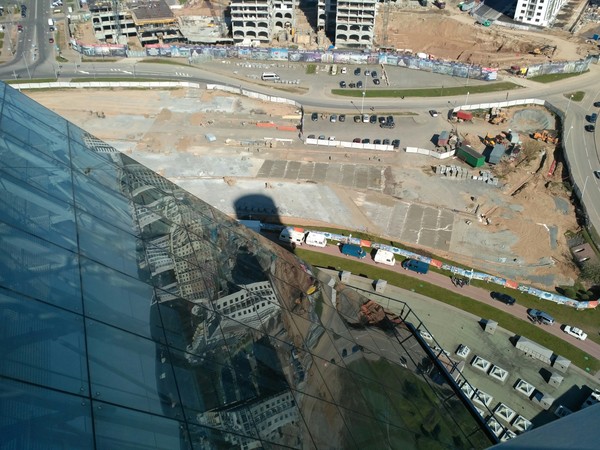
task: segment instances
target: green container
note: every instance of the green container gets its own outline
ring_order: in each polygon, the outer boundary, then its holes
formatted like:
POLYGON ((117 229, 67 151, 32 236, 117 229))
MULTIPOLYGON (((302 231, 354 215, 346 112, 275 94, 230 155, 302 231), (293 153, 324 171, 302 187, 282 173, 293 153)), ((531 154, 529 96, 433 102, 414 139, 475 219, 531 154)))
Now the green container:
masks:
POLYGON ((456 156, 468 164, 473 167, 481 167, 485 164, 485 160, 484 156, 468 145, 460 146, 456 151, 456 156))

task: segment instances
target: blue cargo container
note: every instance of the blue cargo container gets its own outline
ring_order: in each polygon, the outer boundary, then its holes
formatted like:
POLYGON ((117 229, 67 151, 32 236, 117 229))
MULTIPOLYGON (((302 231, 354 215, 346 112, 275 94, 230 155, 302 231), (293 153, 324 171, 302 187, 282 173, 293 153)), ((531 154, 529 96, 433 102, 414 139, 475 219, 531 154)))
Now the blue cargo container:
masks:
POLYGON ((360 246, 352 244, 343 244, 341 250, 342 253, 346 255, 355 257, 360 259, 365 258, 367 254, 366 253, 360 246))

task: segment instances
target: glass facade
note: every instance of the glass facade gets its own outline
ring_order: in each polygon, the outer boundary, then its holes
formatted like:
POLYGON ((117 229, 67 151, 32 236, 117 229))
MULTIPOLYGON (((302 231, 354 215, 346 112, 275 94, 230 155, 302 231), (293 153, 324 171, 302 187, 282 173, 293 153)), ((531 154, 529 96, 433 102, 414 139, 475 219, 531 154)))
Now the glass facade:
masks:
POLYGON ((381 449, 485 448, 492 443, 488 433, 457 394, 446 372, 435 363, 407 319, 387 314, 362 295, 339 284, 294 256, 6 85, 0 83, 0 249, 0 449, 210 449, 214 448, 381 449))

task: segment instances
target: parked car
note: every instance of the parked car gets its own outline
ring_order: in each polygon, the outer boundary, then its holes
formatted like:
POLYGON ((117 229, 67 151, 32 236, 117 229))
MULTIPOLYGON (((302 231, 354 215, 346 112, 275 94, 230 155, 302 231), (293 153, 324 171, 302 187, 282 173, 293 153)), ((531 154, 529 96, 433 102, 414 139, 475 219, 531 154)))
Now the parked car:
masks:
POLYGON ((374 145, 379 145, 381 144, 381 140, 379 139, 375 139, 373 142, 374 145))
POLYGON ((358 81, 356 84, 356 87, 359 88, 359 89, 363 87, 363 83, 362 81, 358 81))
POLYGON ((385 145, 391 145, 390 143, 390 139, 383 139, 382 144, 385 145))
POLYGON ((51 36, 49 39, 49 43, 52 44, 54 43, 54 40, 51 36))
POLYGON ((347 67, 343 66, 345 67, 342 67, 341 72, 342 74, 346 74, 347 72, 347 67))
POLYGON ((355 76, 359 76, 361 74, 361 70, 358 66, 356 69, 355 67, 354 74, 355 76))
POLYGON ((588 119, 590 121, 588 122, 595 123, 597 120, 598 114, 596 113, 594 113, 590 115, 588 119))
POLYGON ((318 121, 318 113, 315 112, 311 114, 311 120, 314 122, 318 121))
POLYGON ((433 117, 437 117, 438 116, 438 112, 435 110, 429 110, 429 114, 433 117))
POLYGON ((491 292, 490 296, 494 299, 502 302, 508 305, 513 305, 516 303, 516 299, 513 297, 507 294, 498 292, 491 292))
POLYGON ((313 134, 309 135, 308 134, 307 139, 314 139, 317 137, 313 134))
POLYGON ((324 135, 319 135, 318 139, 321 140, 326 140, 326 136, 324 135))
POLYGON ((329 136, 328 139, 330 141, 335 141, 336 139, 336 137, 334 136, 329 136))
POLYGON ((364 138, 363 140, 362 138, 362 143, 365 144, 370 144, 370 139, 368 138, 364 138))
POLYGON ((586 131, 590 132, 594 132, 595 130, 595 126, 593 125, 585 125, 585 127, 584 127, 586 131))
POLYGON ((353 141, 353 143, 361 143, 361 138, 354 138, 353 141))
POLYGON ((337 115, 335 114, 331 114, 329 119, 331 123, 333 123, 337 122, 337 115))
POLYGON ((349 88, 356 88, 356 83, 353 82, 349 84, 349 88))
POLYGON ((593 172, 596 177, 600 179, 600 171, 596 170, 594 171, 593 172))
POLYGON ((394 117, 392 115, 388 115, 390 116, 387 116, 386 121, 388 123, 394 123, 394 117))
POLYGON ((393 122, 387 122, 380 124, 380 127, 386 129, 393 129, 395 127, 395 123, 393 122))
POLYGON ((369 76, 371 72, 370 71, 369 69, 365 69, 364 74, 365 76, 369 76))
POLYGON ((398 149, 400 146, 400 139, 395 139, 392 141, 392 145, 394 149, 398 149))
POLYGON ((362 122, 362 119, 360 115, 355 115, 353 120, 354 120, 355 123, 359 123, 362 122))
POLYGON ((346 88, 346 82, 344 81, 340 81, 339 84, 340 88, 346 88))
POLYGON ((338 117, 338 121, 341 122, 345 122, 346 117, 345 114, 340 114, 338 117))
POLYGON ((563 331, 568 334, 582 341, 586 340, 587 338, 587 333, 580 329, 569 325, 565 325, 563 331))
POLYGON ((362 119, 363 123, 368 123, 370 118, 368 114, 363 114, 363 115, 362 119))
POLYGON ((371 115, 369 120, 371 124, 373 124, 377 123, 377 115, 371 115))
POLYGON ((380 85, 380 80, 378 78, 374 78, 376 79, 373 79, 373 83, 376 85, 380 85))
POLYGON ((595 107, 600 107, 600 101, 596 101, 598 102, 594 102, 593 105, 595 107))
POLYGON ((554 318, 547 313, 543 311, 535 309, 529 309, 527 312, 529 319, 539 324, 550 325, 554 324, 554 318))
POLYGON ((378 120, 380 124, 386 123, 386 118, 383 116, 379 116, 378 120))
POLYGON ((372 78, 377 78, 378 74, 377 71, 373 70, 371 73, 372 78))

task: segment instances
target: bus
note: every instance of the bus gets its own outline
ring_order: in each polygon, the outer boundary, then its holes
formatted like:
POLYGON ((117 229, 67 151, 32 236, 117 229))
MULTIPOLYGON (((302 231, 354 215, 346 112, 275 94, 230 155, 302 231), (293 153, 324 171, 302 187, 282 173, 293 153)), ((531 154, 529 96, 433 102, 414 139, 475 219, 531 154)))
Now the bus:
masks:
POLYGON ((275 81, 280 80, 280 76, 274 73, 270 73, 266 72, 262 74, 261 79, 264 81, 275 81))

